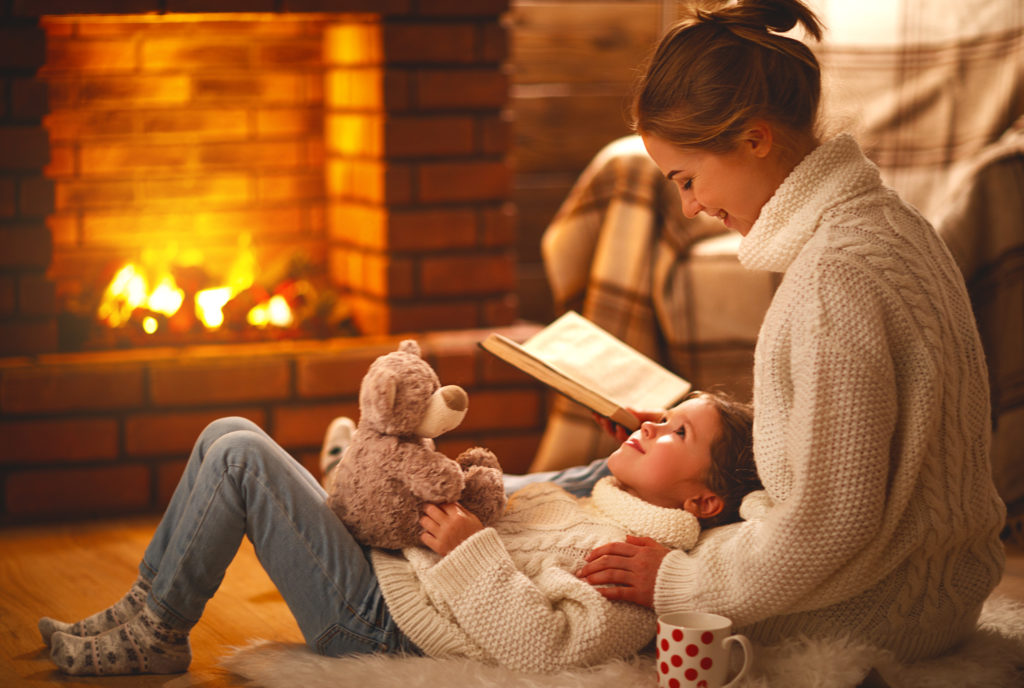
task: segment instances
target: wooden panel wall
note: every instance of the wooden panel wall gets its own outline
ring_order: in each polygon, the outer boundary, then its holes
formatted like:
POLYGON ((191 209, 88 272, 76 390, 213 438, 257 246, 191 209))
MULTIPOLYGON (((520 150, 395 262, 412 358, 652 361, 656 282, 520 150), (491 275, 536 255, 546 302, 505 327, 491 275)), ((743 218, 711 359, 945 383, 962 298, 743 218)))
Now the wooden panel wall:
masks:
POLYGON ((580 172, 605 144, 628 133, 628 107, 634 76, 662 30, 662 3, 654 1, 592 0, 512 0, 510 12, 512 90, 509 104, 514 116, 514 140, 512 148, 513 197, 518 209, 520 310, 523 318, 544 322, 552 318, 551 303, 539 251, 541 235, 580 172))

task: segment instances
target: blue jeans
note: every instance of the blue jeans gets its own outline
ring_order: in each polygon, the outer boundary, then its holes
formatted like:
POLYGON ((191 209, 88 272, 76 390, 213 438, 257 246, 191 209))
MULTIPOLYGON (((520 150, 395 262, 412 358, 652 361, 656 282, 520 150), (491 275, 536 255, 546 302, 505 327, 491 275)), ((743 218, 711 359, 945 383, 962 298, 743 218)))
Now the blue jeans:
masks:
POLYGON ((563 470, 546 472, 539 472, 522 475, 504 475, 505 492, 509 495, 527 485, 538 482, 554 482, 570 493, 577 497, 585 497, 590 495, 595 484, 602 478, 611 474, 607 467, 607 459, 602 458, 593 461, 589 464, 584 466, 574 466, 563 470))
POLYGON ((309 648, 331 657, 354 653, 395 652, 422 654, 398 629, 386 605, 369 558, 369 549, 358 544, 325 502, 326 494, 316 479, 255 424, 243 418, 225 418, 212 422, 200 435, 168 507, 144 555, 138 573, 153 586, 147 604, 169 623, 187 627, 195 624, 218 587, 244 536, 252 541, 256 555, 293 614, 309 648))

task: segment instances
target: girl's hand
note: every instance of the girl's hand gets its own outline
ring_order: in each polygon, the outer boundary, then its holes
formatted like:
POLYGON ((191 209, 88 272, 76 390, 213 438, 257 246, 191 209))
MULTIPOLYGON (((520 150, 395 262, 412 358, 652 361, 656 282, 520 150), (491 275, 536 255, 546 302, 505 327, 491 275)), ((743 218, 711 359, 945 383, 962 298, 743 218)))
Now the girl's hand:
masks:
MULTIPOLYGON (((609 419, 596 413, 591 414, 596 423, 602 427, 606 433, 616 438, 619 442, 623 442, 627 440, 631 433, 628 429, 618 424, 613 422, 609 419)), ((658 422, 664 417, 665 413, 663 410, 652 410, 644 411, 628 408, 627 410, 635 416, 641 424, 647 421, 658 422)))
POLYGON ((653 609, 654 589, 658 571, 663 560, 671 550, 650 538, 627 536, 627 541, 611 543, 594 549, 587 557, 587 563, 575 574, 592 585, 611 585, 607 587, 600 587, 596 590, 609 600, 626 600, 653 609))
POLYGON ((426 504, 420 522, 423 531, 420 537, 421 541, 434 552, 442 556, 446 555, 469 537, 483 529, 483 524, 476 516, 456 503, 447 503, 443 504, 426 504))

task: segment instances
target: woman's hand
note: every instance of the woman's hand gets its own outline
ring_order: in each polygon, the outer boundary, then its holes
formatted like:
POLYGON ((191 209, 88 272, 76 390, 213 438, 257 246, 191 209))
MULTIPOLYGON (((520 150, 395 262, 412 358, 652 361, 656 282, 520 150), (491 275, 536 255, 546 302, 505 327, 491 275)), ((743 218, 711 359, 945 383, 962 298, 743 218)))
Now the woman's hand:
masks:
POLYGON ((483 529, 483 524, 475 515, 456 503, 426 504, 419 524, 423 530, 420 538, 423 543, 436 553, 442 556, 446 555, 469 537, 483 529))
POLYGON ((664 558, 671 551, 651 538, 627 536, 627 541, 611 543, 594 549, 587 557, 587 563, 575 575, 593 585, 612 585, 596 588, 606 599, 628 601, 653 609, 654 589, 658 571, 664 558))
MULTIPOLYGON (((624 427, 597 413, 592 413, 592 416, 596 423, 602 427, 606 433, 616 438, 619 442, 623 442, 629 438, 631 432, 624 427)), ((627 410, 635 416, 641 424, 647 421, 658 422, 664 417, 665 413, 663 410, 652 410, 644 411, 628 408, 627 410)))

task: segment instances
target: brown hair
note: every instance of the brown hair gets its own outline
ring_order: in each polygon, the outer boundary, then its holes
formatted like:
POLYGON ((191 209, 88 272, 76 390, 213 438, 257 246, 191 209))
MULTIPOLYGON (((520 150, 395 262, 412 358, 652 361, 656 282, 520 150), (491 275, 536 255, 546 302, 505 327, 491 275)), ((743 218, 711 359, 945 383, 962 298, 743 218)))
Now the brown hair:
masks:
POLYGON ((799 24, 817 40, 821 40, 822 26, 813 12, 798 0, 744 0, 716 11, 691 10, 692 15, 676 24, 662 37, 637 86, 632 109, 633 129, 639 133, 655 135, 680 147, 696 147, 720 154, 734 149, 751 118, 763 118, 780 128, 779 135, 814 135, 821 89, 820 67, 812 51, 802 42, 779 34, 799 24))
POLYGON ((762 488, 753 457, 753 405, 736 401, 723 392, 697 391, 689 396, 710 401, 719 413, 721 430, 711 445, 711 464, 705 480, 709 489, 723 500, 723 509, 715 516, 701 520, 703 527, 713 527, 739 520, 738 511, 744 495, 762 488))

